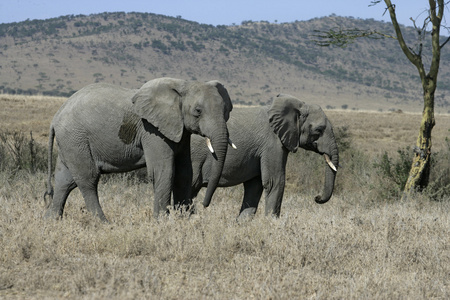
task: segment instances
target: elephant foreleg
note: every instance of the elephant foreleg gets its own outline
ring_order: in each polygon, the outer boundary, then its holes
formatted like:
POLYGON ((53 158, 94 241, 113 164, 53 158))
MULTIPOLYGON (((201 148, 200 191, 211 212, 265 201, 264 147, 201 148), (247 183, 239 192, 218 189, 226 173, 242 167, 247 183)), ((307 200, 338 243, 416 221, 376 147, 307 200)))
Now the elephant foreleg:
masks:
POLYGON ((190 158, 190 148, 187 148, 188 156, 182 156, 178 157, 175 161, 175 175, 173 191, 174 203, 174 207, 183 209, 190 210, 192 205, 191 189, 192 175, 192 166, 190 158))
POLYGON ((263 188, 261 177, 258 176, 248 181, 244 182, 244 196, 238 219, 241 219, 246 217, 250 217, 254 216, 257 210, 258 205, 262 194, 263 188))
POLYGON ((150 134, 144 136, 142 140, 142 144, 144 151, 144 155, 147 168, 148 176, 151 180, 153 184, 154 196, 153 215, 155 218, 159 217, 160 212, 168 213, 174 182, 175 160, 173 148, 176 145, 172 145, 163 138, 160 135, 153 127, 149 127, 150 134))
POLYGON ((270 157, 266 156, 262 161, 262 167, 261 169, 263 186, 265 190, 265 215, 267 216, 271 215, 279 218, 281 207, 282 201, 284 193, 285 183, 285 168, 287 160, 287 151, 285 151, 281 157, 270 157))
POLYGON ((154 200, 153 211, 153 215, 156 219, 161 212, 169 213, 172 188, 174 181, 173 170, 173 163, 171 164, 167 162, 160 161, 154 167, 147 165, 149 176, 153 178, 154 200))
POLYGON ((285 181, 284 176, 280 176, 280 178, 273 179, 272 177, 269 181, 265 186, 266 197, 265 202, 265 215, 267 216, 271 215, 279 218, 281 207, 285 185, 285 181))

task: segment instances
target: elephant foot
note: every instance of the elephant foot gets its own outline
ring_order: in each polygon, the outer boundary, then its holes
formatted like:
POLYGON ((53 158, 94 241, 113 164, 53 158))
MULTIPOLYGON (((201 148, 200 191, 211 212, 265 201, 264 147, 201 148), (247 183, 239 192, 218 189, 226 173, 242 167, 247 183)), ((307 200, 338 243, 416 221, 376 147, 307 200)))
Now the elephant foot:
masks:
POLYGON ((167 209, 162 209, 158 211, 154 210, 153 213, 153 218, 157 220, 161 217, 166 217, 170 215, 170 211, 169 208, 165 208, 167 209))
POLYGON ((105 224, 111 224, 111 222, 104 216, 102 217, 100 217, 100 221, 105 224))
POLYGON ((62 212, 56 211, 50 208, 48 209, 47 209, 44 215, 44 219, 47 220, 61 220, 62 218, 62 212))
POLYGON ((192 215, 197 213, 197 211, 196 207, 194 203, 189 203, 191 204, 181 204, 175 205, 175 210, 176 210, 182 215, 186 215, 189 217, 192 215))
POLYGON ((102 219, 101 218, 102 223, 107 224, 111 224, 111 223, 106 217, 102 219))
POLYGON ((99 219, 102 223, 109 224, 110 224, 110 223, 103 213, 104 212, 100 213, 94 212, 96 213, 93 213, 94 216, 99 219))
POLYGON ((239 223, 246 222, 253 220, 254 217, 256 213, 256 208, 250 207, 251 208, 247 208, 241 211, 237 219, 238 224, 239 223))

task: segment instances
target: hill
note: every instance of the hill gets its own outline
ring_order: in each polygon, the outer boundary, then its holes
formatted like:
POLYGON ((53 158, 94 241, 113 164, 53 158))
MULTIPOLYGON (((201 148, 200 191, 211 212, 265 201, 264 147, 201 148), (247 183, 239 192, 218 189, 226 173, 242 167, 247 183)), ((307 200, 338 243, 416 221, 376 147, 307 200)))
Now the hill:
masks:
MULTIPOLYGON (((280 93, 292 94, 327 108, 362 110, 385 110, 422 111, 422 93, 417 71, 404 56, 395 40, 361 40, 345 49, 317 47, 313 42, 314 31, 337 27, 354 28, 368 28, 392 34, 392 24, 375 21, 333 16, 289 23, 275 24, 263 21, 244 21, 240 26, 212 26, 171 17, 147 13, 119 13, 67 16, 45 20, 29 20, 18 23, 0 24, 0 91, 11 93, 38 94, 68 96, 85 85, 95 82, 106 82, 136 88, 152 78, 167 76, 197 80, 219 80, 225 84, 234 102, 238 104, 265 104, 274 96, 280 93)), ((450 67, 445 62, 450 59, 450 47, 443 47, 438 91, 436 95, 436 108, 438 112, 450 112, 450 97, 445 95, 450 89, 450 67)), ((416 38, 414 29, 405 27, 407 40, 413 45, 416 38)))

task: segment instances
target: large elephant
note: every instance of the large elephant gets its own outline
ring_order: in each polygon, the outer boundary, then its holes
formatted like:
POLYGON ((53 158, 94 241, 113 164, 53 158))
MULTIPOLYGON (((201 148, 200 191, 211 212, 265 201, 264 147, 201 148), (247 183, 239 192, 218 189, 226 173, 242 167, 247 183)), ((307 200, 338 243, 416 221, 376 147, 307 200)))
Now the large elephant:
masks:
POLYGON ((48 189, 46 193, 53 197, 46 212, 46 217, 61 217, 68 195, 75 187, 79 188, 84 198, 87 210, 106 222, 106 218, 98 201, 97 187, 101 173, 126 172, 146 166, 154 189, 154 217, 162 211, 167 211, 173 191, 175 203, 180 204, 184 201, 191 201, 191 193, 192 167, 190 157, 190 138, 192 133, 205 137, 214 150, 214 158, 212 164, 206 198, 212 197, 220 177, 229 142, 226 122, 232 109, 232 105, 227 91, 221 83, 214 81, 203 83, 170 78, 159 78, 147 82, 138 90, 128 89, 103 83, 90 85, 77 92, 64 103, 54 117, 50 127, 49 142, 49 166, 48 189), (55 191, 51 185, 52 153, 54 137, 59 151, 55 171, 55 191))
MULTIPOLYGON (((229 133, 238 149, 230 149, 227 154, 222 174, 219 183, 219 187, 227 187, 244 183, 244 197, 239 217, 255 215, 257 208, 264 188, 266 196, 265 214, 279 216, 281 207, 285 184, 286 164, 289 152, 295 152, 299 147, 316 152, 324 156, 328 164, 326 164, 324 189, 322 195, 316 196, 315 201, 320 204, 328 201, 333 193, 335 178, 339 161, 338 151, 332 125, 320 107, 316 105, 309 105, 290 95, 280 95, 275 98, 271 107, 235 108, 227 124, 229 133)), ((212 170, 213 157, 201 146, 201 140, 192 135, 191 148, 191 154, 193 166, 193 183, 192 196, 196 196, 201 188, 206 185, 212 170)), ((203 205, 208 207, 210 198, 204 200, 203 205)))

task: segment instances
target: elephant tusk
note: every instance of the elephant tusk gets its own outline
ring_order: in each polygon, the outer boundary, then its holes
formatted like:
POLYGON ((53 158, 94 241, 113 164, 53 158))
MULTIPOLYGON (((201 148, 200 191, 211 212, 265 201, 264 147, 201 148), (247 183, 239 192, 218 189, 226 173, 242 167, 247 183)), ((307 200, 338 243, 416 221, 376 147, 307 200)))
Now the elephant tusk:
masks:
POLYGON ((228 139, 228 142, 233 149, 237 149, 236 145, 230 140, 232 139, 228 139))
POLYGON ((208 147, 208 148, 212 154, 213 152, 214 154, 214 150, 211 143, 210 139, 206 137, 206 143, 208 147))
POLYGON ((336 172, 337 172, 337 168, 335 166, 331 161, 329 156, 326 154, 324 154, 324 157, 327 163, 330 167, 332 169, 336 172))

